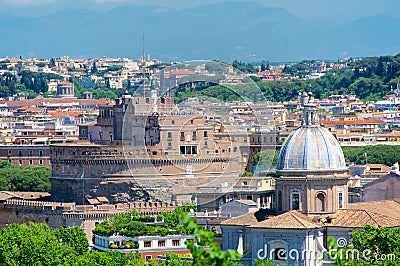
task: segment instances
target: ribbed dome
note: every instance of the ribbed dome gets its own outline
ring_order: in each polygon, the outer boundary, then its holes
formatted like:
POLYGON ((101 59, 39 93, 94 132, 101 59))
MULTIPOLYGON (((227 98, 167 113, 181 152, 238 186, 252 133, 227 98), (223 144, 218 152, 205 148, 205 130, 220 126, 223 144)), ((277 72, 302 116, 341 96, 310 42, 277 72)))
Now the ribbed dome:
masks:
POLYGON ((317 125, 303 125, 290 134, 283 144, 279 154, 277 168, 278 173, 281 172, 308 172, 315 171, 319 172, 324 171, 334 172, 347 170, 343 153, 339 143, 336 139, 327 129, 317 125))

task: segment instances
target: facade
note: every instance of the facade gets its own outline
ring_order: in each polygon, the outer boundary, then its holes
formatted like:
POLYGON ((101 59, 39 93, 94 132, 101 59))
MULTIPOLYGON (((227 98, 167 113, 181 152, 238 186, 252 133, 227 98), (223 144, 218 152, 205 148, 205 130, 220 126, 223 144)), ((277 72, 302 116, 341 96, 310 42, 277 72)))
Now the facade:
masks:
POLYGON ((26 166, 42 166, 51 167, 50 160, 50 154, 49 156, 50 148, 48 145, 0 145, 0 160, 6 160, 11 163, 17 165, 25 167, 26 166))
POLYGON ((74 98, 74 84, 70 82, 66 81, 62 81, 57 84, 57 96, 60 98, 74 98))
POLYGON ((194 236, 184 235, 178 235, 156 236, 144 236, 130 237, 118 235, 109 236, 105 236, 94 234, 94 248, 103 251, 108 251, 117 250, 123 253, 136 252, 140 252, 144 260, 153 259, 161 259, 166 253, 185 254, 190 254, 190 252, 187 248, 185 242, 187 240, 193 240, 194 236), (133 244, 131 248, 128 243, 128 249, 125 244, 129 242, 133 244))
POLYGON ((399 172, 394 171, 385 176, 375 180, 363 186, 362 191, 361 200, 364 202, 368 202, 382 200, 391 200, 400 198, 400 177, 399 172))

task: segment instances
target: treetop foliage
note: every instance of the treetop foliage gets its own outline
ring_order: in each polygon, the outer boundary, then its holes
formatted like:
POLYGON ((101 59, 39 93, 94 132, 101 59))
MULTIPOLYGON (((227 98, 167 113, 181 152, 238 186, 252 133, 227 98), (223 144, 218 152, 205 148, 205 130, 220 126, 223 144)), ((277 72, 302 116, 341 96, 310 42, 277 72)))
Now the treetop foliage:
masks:
POLYGON ((46 192, 50 192, 50 187, 51 169, 46 167, 34 166, 23 167, 11 164, 7 161, 0 161, 0 190, 11 191, 29 191, 46 192))
POLYGON ((388 166, 392 166, 395 163, 400 161, 400 146, 384 145, 369 145, 367 146, 359 147, 355 148, 349 147, 344 147, 342 148, 345 158, 346 162, 358 164, 364 164, 368 163, 379 164, 384 164, 388 166))

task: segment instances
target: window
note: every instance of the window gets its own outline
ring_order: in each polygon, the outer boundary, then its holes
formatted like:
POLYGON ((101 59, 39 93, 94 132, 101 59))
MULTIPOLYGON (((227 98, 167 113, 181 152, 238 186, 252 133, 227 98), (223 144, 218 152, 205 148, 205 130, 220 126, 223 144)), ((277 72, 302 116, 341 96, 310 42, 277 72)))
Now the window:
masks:
POLYGON ((196 141, 197 135, 197 133, 195 132, 193 132, 192 140, 195 141, 196 141))
POLYGON ((29 164, 32 165, 33 164, 33 160, 29 160, 29 164))
POLYGON ((197 145, 183 145, 181 146, 180 147, 180 154, 197 154, 197 145))
POLYGON ((172 240, 172 246, 177 247, 175 246, 180 246, 180 240, 172 240))
POLYGON ((185 139, 185 133, 183 132, 181 132, 180 139, 182 141, 186 140, 185 139))
POLYGON ((172 137, 172 132, 168 132, 168 134, 167 134, 169 139, 173 138, 172 137))
POLYGON ((39 157, 43 157, 43 150, 39 150, 39 157))
POLYGON ((168 141, 168 147, 166 148, 171 149, 172 147, 172 142, 170 141, 168 141))
POLYGON ((152 244, 152 242, 150 241, 144 241, 144 248, 151 248, 152 244))
POLYGON ((8 154, 9 156, 12 155, 12 150, 8 150, 8 154))
POLYGON ((175 121, 173 119, 171 122, 172 125, 175 125, 175 121))
POLYGON ((319 192, 316 197, 318 199, 316 200, 317 206, 316 211, 320 211, 324 212, 325 210, 325 194, 323 192, 319 192))
POLYGON ((300 195, 298 193, 294 193, 292 194, 291 209, 294 210, 299 210, 299 205, 300 195))
POLYGON ((146 255, 145 257, 145 261, 147 261, 151 259, 152 259, 152 255, 146 255))
POLYGON ((158 247, 165 247, 166 243, 165 244, 165 240, 159 240, 158 243, 158 247))
POLYGON ((39 165, 43 165, 43 160, 39 160, 39 165))
POLYGON ((208 132, 206 131, 204 131, 204 136, 205 138, 208 137, 208 132))
POLYGON ((290 190, 290 209, 293 210, 300 210, 301 195, 300 192, 301 192, 300 189, 295 188, 295 189, 290 190))
POLYGON ((18 150, 18 156, 22 156, 22 150, 18 150))
POLYGON ((338 192, 338 207, 339 209, 344 208, 344 201, 343 203, 344 194, 343 189, 340 189, 338 192))
POLYGON ((31 150, 29 150, 29 157, 32 157, 33 155, 33 151, 31 150))
POLYGON ((190 122, 190 124, 193 124, 193 118, 190 122))

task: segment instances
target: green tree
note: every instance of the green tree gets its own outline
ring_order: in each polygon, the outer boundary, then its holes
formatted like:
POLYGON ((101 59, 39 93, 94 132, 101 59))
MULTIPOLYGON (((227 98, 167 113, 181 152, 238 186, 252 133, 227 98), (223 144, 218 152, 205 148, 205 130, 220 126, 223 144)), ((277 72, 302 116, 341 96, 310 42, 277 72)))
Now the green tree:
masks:
POLYGON ((66 228, 62 227, 58 229, 54 230, 54 235, 55 235, 57 239, 59 239, 62 244, 72 248, 74 249, 77 255, 82 255, 88 252, 89 244, 89 243, 84 232, 82 228, 76 226, 74 227, 66 228))
POLYGON ((13 165, 7 161, 0 161, 0 190, 21 191, 50 191, 50 185, 51 169, 46 167, 33 166, 23 167, 13 165))
POLYGON ((354 230, 349 237, 352 239, 352 243, 337 252, 337 257, 334 265, 364 265, 368 266, 383 265, 400 265, 400 228, 375 227, 367 224, 362 230, 354 230), (356 256, 352 255, 351 250, 357 250, 356 256))
POLYGON ((56 66, 55 59, 53 58, 50 59, 49 67, 51 68, 55 66, 56 66))
POLYGON ((261 151, 254 155, 252 161, 253 165, 265 165, 276 164, 277 162, 279 152, 274 149, 275 150, 267 150, 261 151))
POLYGON ((373 145, 369 146, 366 146, 354 148, 350 147, 342 147, 346 162, 353 162, 357 164, 373 163, 380 164, 384 164, 390 166, 395 163, 400 161, 400 147, 391 145, 373 145))
POLYGON ((185 215, 183 218, 183 222, 188 232, 195 237, 193 241, 187 240, 186 243, 187 247, 191 252, 193 259, 193 266, 208 265, 210 266, 215 265, 226 265, 228 261, 233 260, 237 260, 240 258, 240 254, 236 251, 232 250, 222 251, 220 246, 215 242, 213 233, 203 229, 199 226, 194 218, 185 215))
POLYGON ((96 64, 96 62, 93 62, 93 65, 91 70, 91 74, 96 74, 98 71, 96 64))
POLYGON ((0 259, 1 265, 61 265, 63 256, 71 254, 72 249, 66 246, 61 245, 58 240, 47 225, 43 224, 36 224, 32 223, 28 226, 24 224, 20 225, 12 224, 7 228, 3 228, 0 232, 0 259))

